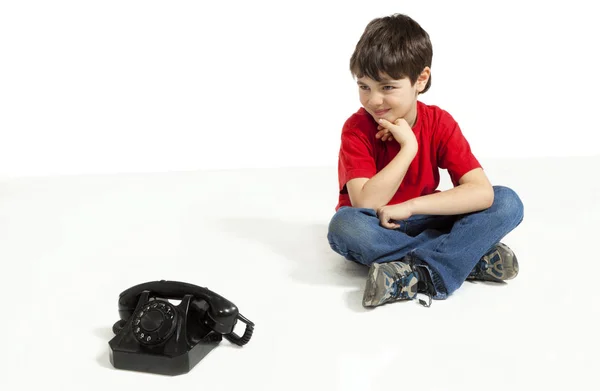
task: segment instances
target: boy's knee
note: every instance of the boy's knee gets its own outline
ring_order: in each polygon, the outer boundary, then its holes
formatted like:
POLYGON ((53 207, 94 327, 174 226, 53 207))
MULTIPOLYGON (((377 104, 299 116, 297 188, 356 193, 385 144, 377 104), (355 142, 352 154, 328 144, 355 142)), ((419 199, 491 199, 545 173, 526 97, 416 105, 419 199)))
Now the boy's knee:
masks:
POLYGON ((376 218, 375 212, 371 213, 367 210, 357 208, 347 207, 338 210, 331 220, 328 229, 328 237, 330 241, 342 241, 346 242, 351 241, 356 241, 363 237, 368 229, 369 224, 368 220, 372 218, 376 218))
POLYGON ((510 188, 505 186, 493 186, 494 192, 494 202, 492 206, 497 212, 507 219, 514 219, 519 222, 523 219, 524 211, 524 206, 520 198, 516 192, 510 188))

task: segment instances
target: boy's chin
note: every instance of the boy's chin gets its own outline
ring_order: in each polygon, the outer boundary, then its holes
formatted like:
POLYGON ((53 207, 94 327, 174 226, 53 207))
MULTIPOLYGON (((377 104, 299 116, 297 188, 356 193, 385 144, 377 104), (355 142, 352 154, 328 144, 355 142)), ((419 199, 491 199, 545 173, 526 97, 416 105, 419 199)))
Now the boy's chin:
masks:
POLYGON ((370 114, 377 123, 379 120, 380 119, 384 119, 390 122, 391 123, 393 123, 402 117, 398 117, 388 113, 382 116, 378 116, 373 113, 370 114))

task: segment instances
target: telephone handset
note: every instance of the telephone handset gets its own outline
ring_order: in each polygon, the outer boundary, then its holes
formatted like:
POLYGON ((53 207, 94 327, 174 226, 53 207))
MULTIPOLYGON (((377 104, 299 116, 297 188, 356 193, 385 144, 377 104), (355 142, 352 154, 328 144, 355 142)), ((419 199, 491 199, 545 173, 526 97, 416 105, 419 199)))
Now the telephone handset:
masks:
POLYGON ((236 306, 226 299, 206 288, 182 282, 161 280, 136 285, 119 294, 118 307, 120 318, 113 326, 114 338, 109 342, 110 350, 110 360, 115 368, 142 371, 170 375, 176 375, 188 372, 225 338, 232 343, 241 346, 249 342, 254 330, 254 324, 240 314, 236 306), (241 337, 234 333, 234 328, 239 320, 247 325, 241 337), (167 300, 181 300, 177 307, 167 300))

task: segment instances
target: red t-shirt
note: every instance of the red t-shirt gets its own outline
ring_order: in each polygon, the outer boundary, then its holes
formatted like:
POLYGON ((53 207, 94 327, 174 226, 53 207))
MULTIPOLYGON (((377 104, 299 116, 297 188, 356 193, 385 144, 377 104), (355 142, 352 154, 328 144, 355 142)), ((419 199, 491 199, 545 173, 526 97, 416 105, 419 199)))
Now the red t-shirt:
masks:
MULTIPOLYGON (((417 101, 417 119, 413 128, 418 144, 418 151, 397 191, 388 204, 389 205, 400 203, 410 199, 436 192, 439 184, 439 168, 447 169, 453 183, 456 187, 460 178, 466 173, 482 166, 473 154, 469 144, 463 135, 458 124, 449 113, 436 106, 417 101)), ((377 131, 377 123, 364 108, 361 108, 345 122, 342 131, 338 165, 338 174, 340 194, 336 210, 343 206, 352 206, 345 183, 355 178, 371 178, 388 164, 399 153, 400 145, 394 140, 385 142, 375 138, 377 131)))

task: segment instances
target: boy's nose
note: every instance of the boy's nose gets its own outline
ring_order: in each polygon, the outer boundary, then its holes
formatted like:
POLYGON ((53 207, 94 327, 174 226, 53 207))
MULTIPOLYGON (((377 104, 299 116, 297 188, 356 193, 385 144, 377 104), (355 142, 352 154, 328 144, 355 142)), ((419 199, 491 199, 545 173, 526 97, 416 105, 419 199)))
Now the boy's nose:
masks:
POLYGON ((369 98, 369 106, 373 107, 377 107, 382 105, 383 101, 383 97, 379 94, 372 94, 369 98))

